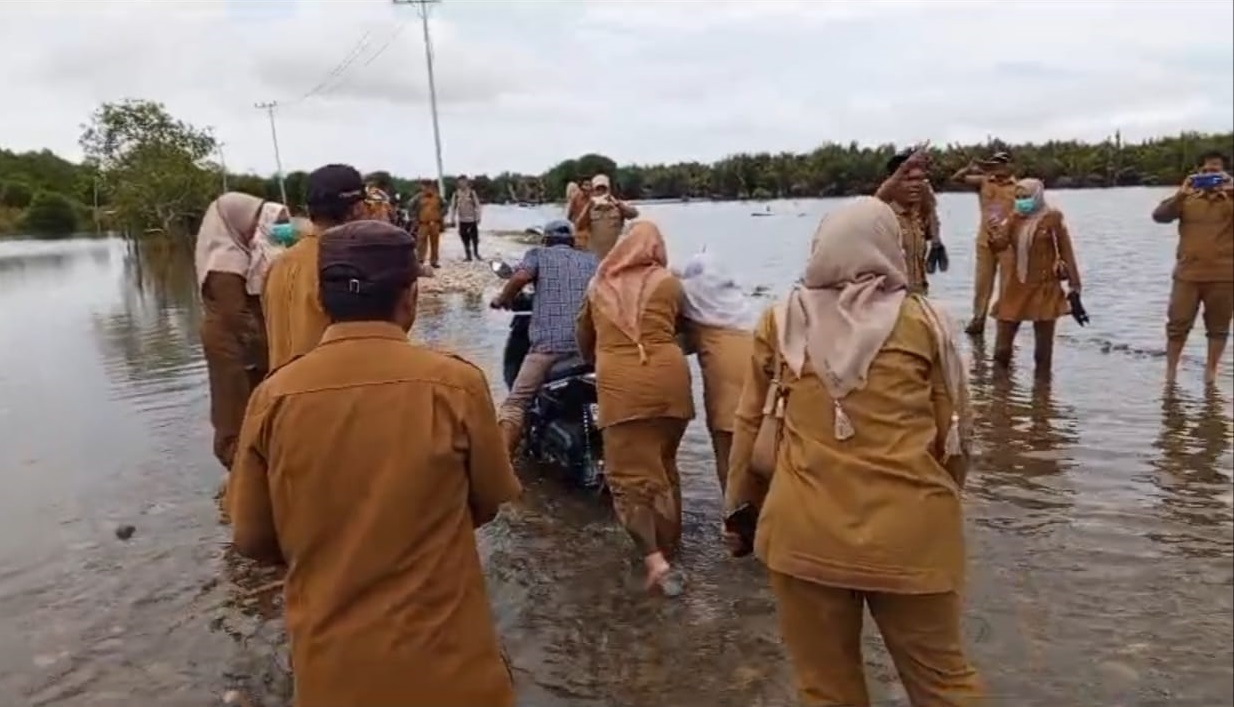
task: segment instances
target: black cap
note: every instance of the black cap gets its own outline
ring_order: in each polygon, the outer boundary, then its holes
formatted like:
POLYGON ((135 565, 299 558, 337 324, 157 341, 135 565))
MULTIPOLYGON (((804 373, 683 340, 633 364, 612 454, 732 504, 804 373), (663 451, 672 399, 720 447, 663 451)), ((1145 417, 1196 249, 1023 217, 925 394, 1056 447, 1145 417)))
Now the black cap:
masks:
POLYGON ((407 232, 385 221, 361 220, 347 223, 327 230, 320 236, 318 265, 321 290, 338 292, 363 297, 378 292, 387 293, 410 285, 418 276, 414 240, 407 232))
POLYGON ((886 171, 887 175, 891 175, 895 173, 898 168, 914 154, 914 148, 905 148, 892 156, 886 164, 886 171))
POLYGON ((328 207, 340 205, 348 205, 362 200, 365 195, 365 184, 361 174, 352 166, 340 164, 331 164, 315 170, 308 176, 306 202, 309 206, 328 207))

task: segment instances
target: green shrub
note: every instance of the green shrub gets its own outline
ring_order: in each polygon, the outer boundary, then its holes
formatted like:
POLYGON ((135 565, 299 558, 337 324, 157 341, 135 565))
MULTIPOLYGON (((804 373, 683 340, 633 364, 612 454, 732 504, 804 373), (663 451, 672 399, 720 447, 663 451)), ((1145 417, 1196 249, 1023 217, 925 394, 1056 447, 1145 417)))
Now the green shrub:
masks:
POLYGON ((21 182, 7 182, 0 191, 0 204, 6 207, 20 209, 24 209, 30 206, 34 195, 31 189, 25 184, 21 182))
POLYGON ((51 192, 38 192, 33 198, 25 214, 23 221, 24 230, 33 235, 50 236, 67 236, 78 232, 78 217, 77 210, 73 202, 62 194, 51 192))

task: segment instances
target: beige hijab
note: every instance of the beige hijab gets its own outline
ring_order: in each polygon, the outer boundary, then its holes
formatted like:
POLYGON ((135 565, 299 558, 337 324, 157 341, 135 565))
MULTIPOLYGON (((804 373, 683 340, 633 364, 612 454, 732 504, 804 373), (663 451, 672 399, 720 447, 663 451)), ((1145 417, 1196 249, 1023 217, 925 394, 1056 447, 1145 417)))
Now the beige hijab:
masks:
POLYGON ((665 243, 659 229, 650 221, 636 221, 631 227, 627 235, 621 238, 600 263, 589 287, 591 300, 622 332, 638 345, 643 362, 646 358, 641 341, 641 320, 648 303, 657 286, 671 275, 667 268, 667 252, 665 243))
MULTIPOLYGON (((907 293, 907 274, 898 219, 890 206, 872 197, 862 197, 825 216, 817 227, 804 277, 776 310, 779 344, 785 364, 799 376, 808 357, 835 403, 835 436, 842 441, 855 433, 841 403, 850 392, 864 388, 869 368, 894 329, 907 293)), ((950 392, 958 408, 967 404, 963 362, 955 348, 953 332, 942 323, 948 318, 939 314, 923 299, 932 321, 950 392)), ((957 412, 947 438, 948 455, 960 453, 961 421, 968 413, 957 412)))
POLYGON ((1028 280, 1029 256, 1034 237, 1041 220, 1055 209, 1044 199, 1044 185, 1039 179, 1022 179, 1017 182, 1017 187, 1026 190, 1030 198, 1034 199, 1034 208, 1018 223, 1014 235, 1016 262, 1016 275, 1019 282, 1024 283, 1028 280))
POLYGON ((248 279, 252 258, 252 243, 263 202, 261 198, 238 192, 229 192, 219 196, 208 208, 198 231, 195 254, 195 266, 199 287, 204 283, 208 273, 215 272, 236 274, 248 279))

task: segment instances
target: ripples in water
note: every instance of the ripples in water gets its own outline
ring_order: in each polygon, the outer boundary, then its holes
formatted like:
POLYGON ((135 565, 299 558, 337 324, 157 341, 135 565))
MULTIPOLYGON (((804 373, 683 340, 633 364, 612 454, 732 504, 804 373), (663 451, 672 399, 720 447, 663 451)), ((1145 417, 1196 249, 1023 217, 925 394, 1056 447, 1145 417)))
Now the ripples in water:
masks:
MULTIPOLYGON (((38 245, 0 242, 0 341, 22 343, 0 347, 0 449, 11 492, 0 501, 0 638, 0 704, 107 707, 146 702, 173 707, 212 704, 227 688, 243 688, 274 707, 289 693, 275 576, 229 554, 213 497, 221 476, 211 457, 204 372, 196 332, 200 317, 190 254, 184 247, 89 241, 38 245), (128 543, 111 535, 121 521, 137 527, 128 543)), ((1052 381, 1035 381, 1022 359, 1011 374, 995 374, 980 343, 971 350, 979 454, 970 477, 970 574, 968 630, 975 660, 1003 705, 1164 704, 1204 707, 1234 702, 1231 642, 1234 583, 1230 469, 1234 467, 1230 372, 1214 393, 1198 391, 1202 340, 1189 346, 1184 387, 1162 390, 1161 324, 1173 245, 1139 213, 1158 197, 1146 189, 1058 194, 1076 235, 1094 326, 1062 325, 1052 381)), ((683 558, 688 593, 675 602, 645 596, 637 589, 638 561, 602 503, 567 491, 549 472, 525 469, 526 498, 481 534, 493 603, 525 705, 792 705, 789 674, 776 636, 774 606, 758 564, 726 558, 715 539, 720 501, 705 430, 694 424, 681 450, 687 508, 683 558)), ((648 205, 667 235, 674 260, 702 248, 744 266, 743 280, 763 294, 783 291, 799 270, 814 219, 749 219, 745 204, 648 205), (760 243, 758 263, 748 256, 753 241, 760 243)), ((484 366, 496 395, 503 395, 497 365, 508 319, 486 308, 487 295, 425 298, 413 335, 484 366)), ((942 195, 943 217, 954 260, 951 272, 935 279, 936 296, 958 315, 965 314, 971 265, 964 239, 976 223, 972 196, 942 195)), ((882 699, 899 698, 890 661, 870 636, 870 678, 882 699)), ((836 202, 801 202, 814 218, 836 202)), ((515 210, 493 218, 539 218, 515 210)))

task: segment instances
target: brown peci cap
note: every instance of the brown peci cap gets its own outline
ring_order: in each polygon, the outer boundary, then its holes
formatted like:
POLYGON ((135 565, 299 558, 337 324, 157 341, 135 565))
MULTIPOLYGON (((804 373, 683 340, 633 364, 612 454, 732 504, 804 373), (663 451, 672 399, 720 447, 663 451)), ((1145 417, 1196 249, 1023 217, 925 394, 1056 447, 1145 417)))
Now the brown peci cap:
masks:
POLYGON ((361 220, 347 223, 327 230, 320 236, 318 269, 321 289, 325 291, 345 292, 361 297, 377 292, 388 292, 406 287, 415 281, 419 273, 415 258, 415 242, 407 232, 385 221, 361 220))

